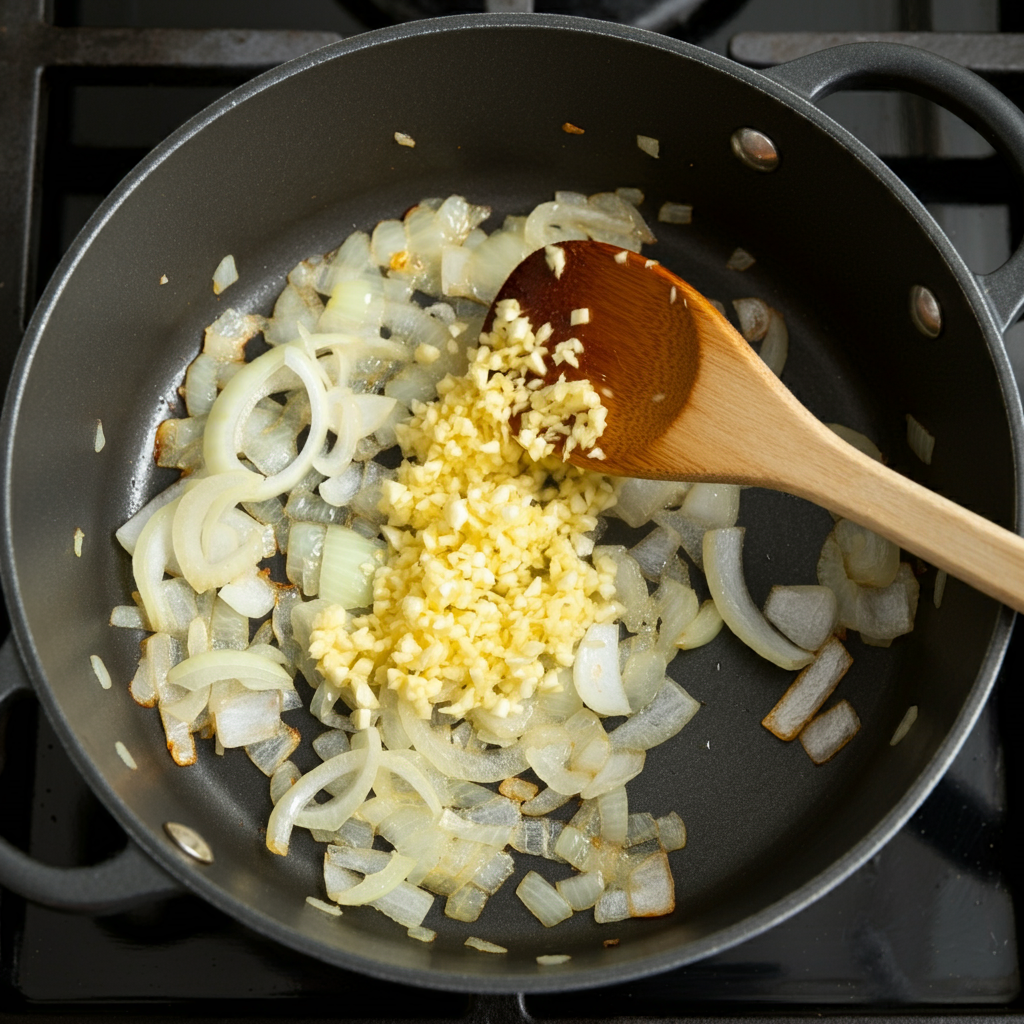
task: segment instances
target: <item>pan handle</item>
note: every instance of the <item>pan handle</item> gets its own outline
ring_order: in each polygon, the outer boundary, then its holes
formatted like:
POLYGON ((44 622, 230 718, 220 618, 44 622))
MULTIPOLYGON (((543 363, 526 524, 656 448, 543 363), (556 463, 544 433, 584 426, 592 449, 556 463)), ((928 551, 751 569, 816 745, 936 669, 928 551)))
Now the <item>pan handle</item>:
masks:
MULTIPOLYGON (((0 838, 0 884, 30 900, 56 909, 94 914, 114 913, 182 892, 181 885, 160 869, 130 838, 125 849, 100 864, 84 867, 62 868, 41 863, 0 838)), ((11 635, 0 648, 0 717, 5 719, 10 706, 15 700, 34 693, 11 635)))
MULTIPOLYGON (((1020 109, 992 85, 957 63, 923 49, 897 43, 865 42, 840 45, 821 50, 762 72, 767 77, 814 103, 838 90, 864 87, 902 89, 935 102, 962 118, 1011 161, 1019 177, 1024 177, 1024 118, 1020 109)), ((1015 322, 1024 307, 1024 242, 1004 264, 992 273, 975 276, 1001 332, 1015 322)))

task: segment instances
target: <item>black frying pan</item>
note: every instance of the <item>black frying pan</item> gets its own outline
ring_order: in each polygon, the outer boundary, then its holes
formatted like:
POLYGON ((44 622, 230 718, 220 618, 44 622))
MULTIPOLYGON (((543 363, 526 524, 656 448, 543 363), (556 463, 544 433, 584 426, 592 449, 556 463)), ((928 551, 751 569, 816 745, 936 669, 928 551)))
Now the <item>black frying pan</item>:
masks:
MULTIPOLYGON (((657 257, 713 298, 760 295, 784 311, 792 336, 787 382, 815 414, 871 434, 899 470, 1010 527, 1019 501, 1021 413, 1000 338, 1024 297, 1021 251, 996 274, 976 279, 914 198, 877 159, 812 104, 841 85, 901 86, 946 103, 1024 166, 1024 120, 1007 100, 963 69, 920 51, 878 44, 839 48, 760 74, 685 44, 620 26, 548 16, 466 16, 358 36, 285 65, 231 94, 158 147, 101 207, 64 260, 35 312, 8 395, 3 424, 4 581, 20 655, 41 701, 75 762, 136 844, 113 863, 75 874, 44 869, 8 847, 0 848, 0 877, 10 886, 51 904, 110 908, 183 884, 247 924, 313 956, 371 974, 421 985, 497 992, 605 984, 691 961, 766 929, 840 882, 902 825, 948 765, 987 697, 1008 638, 1011 613, 953 581, 936 611, 927 573, 915 631, 884 651, 850 640, 855 665, 841 686, 865 727, 833 763, 815 769, 799 746, 779 744, 758 724, 790 679, 726 635, 675 662, 674 672, 705 706, 679 737, 655 751, 631 789, 632 809, 679 810, 689 827, 689 846, 674 856, 678 910, 671 917, 599 928, 586 913, 546 932, 505 886, 472 927, 448 922, 439 899, 427 923, 440 932, 429 948, 368 907, 331 919, 303 903, 321 890, 319 848, 297 836, 287 860, 266 851, 261 830, 270 808, 266 782, 239 750, 183 770, 170 763, 157 716, 135 707, 127 692, 140 637, 106 626, 109 610, 131 590, 129 561, 113 539, 114 529, 169 480, 152 465, 153 428, 177 405, 176 388, 207 324, 227 305, 268 312, 290 266, 426 196, 459 192, 504 214, 525 211, 560 188, 590 192, 628 185, 644 189, 649 221, 665 199, 694 203, 692 226, 659 226, 657 257), (744 125, 766 132, 782 156, 776 171, 752 171, 730 149, 730 136, 744 125), (942 310, 942 334, 929 339, 912 322, 909 297, 915 284, 930 288, 942 310), (206 866, 187 856, 163 831, 169 820, 192 826, 216 857, 206 866), (933 465, 917 463, 904 441, 908 411, 937 436, 933 465), (211 294, 211 272, 226 253, 234 253, 242 279, 219 300, 211 294), (888 739, 909 704, 921 707, 918 722, 897 748, 888 739), (462 947, 470 932, 510 947, 500 958, 462 947), (737 244, 759 257, 742 277, 723 266, 737 244), (103 656, 116 685, 101 691, 89 666, 90 653, 103 656), (638 132, 661 140, 657 161, 636 148, 638 132), (537 968, 541 953, 571 953, 562 968, 537 968), (116 740, 128 747, 139 767, 130 771, 115 752, 116 740), (108 444, 93 452, 95 420, 102 420, 108 444), (416 138, 415 150, 393 143, 396 129, 416 138), (76 527, 86 535, 80 559, 72 551, 76 527), (585 128, 583 136, 563 133, 565 120, 585 128)), ((772 583, 810 582, 829 516, 786 495, 748 490, 743 499, 748 580, 759 601, 772 583)), ((19 689, 12 650, 7 649, 6 697, 19 689)))

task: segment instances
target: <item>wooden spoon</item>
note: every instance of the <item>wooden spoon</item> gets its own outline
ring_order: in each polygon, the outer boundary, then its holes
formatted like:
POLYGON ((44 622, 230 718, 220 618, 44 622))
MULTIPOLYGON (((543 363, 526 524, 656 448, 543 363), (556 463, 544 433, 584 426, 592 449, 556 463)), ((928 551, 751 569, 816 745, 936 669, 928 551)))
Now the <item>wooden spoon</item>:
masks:
POLYGON ((873 530, 998 600, 1024 612, 1024 539, 934 493, 858 451, 815 418, 769 370, 748 343, 698 291, 654 261, 597 241, 558 242, 566 260, 557 279, 542 248, 514 270, 495 300, 515 297, 535 328, 546 322, 554 329, 547 347, 574 336, 584 344, 577 369, 548 360, 548 378, 590 379, 608 410, 607 427, 598 444, 605 457, 601 461, 576 448, 569 456, 573 464, 616 475, 661 479, 732 482, 781 490, 805 498, 873 530), (572 310, 589 310, 589 322, 571 325, 572 310))

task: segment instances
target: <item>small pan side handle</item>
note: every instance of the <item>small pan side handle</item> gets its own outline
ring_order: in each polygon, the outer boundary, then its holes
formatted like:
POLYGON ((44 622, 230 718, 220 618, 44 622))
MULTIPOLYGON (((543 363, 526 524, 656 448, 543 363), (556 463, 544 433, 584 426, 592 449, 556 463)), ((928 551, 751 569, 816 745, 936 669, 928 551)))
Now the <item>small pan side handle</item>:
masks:
MULTIPOLYGON (((100 864, 85 867, 61 868, 42 863, 0 838, 0 884, 34 902, 57 909, 100 915, 115 913, 181 892, 181 886, 162 870, 130 838, 125 849, 100 864)), ((12 637, 8 637, 0 649, 0 717, 5 728, 7 711, 14 701, 34 693, 12 637)))
MULTIPOLYGON (((1020 179, 1024 179, 1024 113, 992 85, 959 64, 924 49, 895 43, 866 42, 832 46, 762 72, 769 78, 814 103, 838 90, 862 88, 905 90, 939 104, 967 122, 1010 161, 1020 179)), ((990 305, 999 329, 1004 331, 1015 322, 1024 307, 1024 247, 1023 243, 1000 268, 989 274, 975 276, 990 305)))

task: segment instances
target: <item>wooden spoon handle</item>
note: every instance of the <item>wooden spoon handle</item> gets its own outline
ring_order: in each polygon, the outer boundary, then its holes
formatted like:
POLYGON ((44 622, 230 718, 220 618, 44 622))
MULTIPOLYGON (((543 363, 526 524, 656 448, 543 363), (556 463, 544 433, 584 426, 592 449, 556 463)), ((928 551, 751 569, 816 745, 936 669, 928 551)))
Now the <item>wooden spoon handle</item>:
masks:
POLYGON ((877 532, 962 581, 1019 611, 1024 611, 1024 539, 886 467, 847 444, 823 427, 811 438, 807 437, 801 461, 791 463, 792 478, 780 483, 784 489, 822 505, 877 532))

